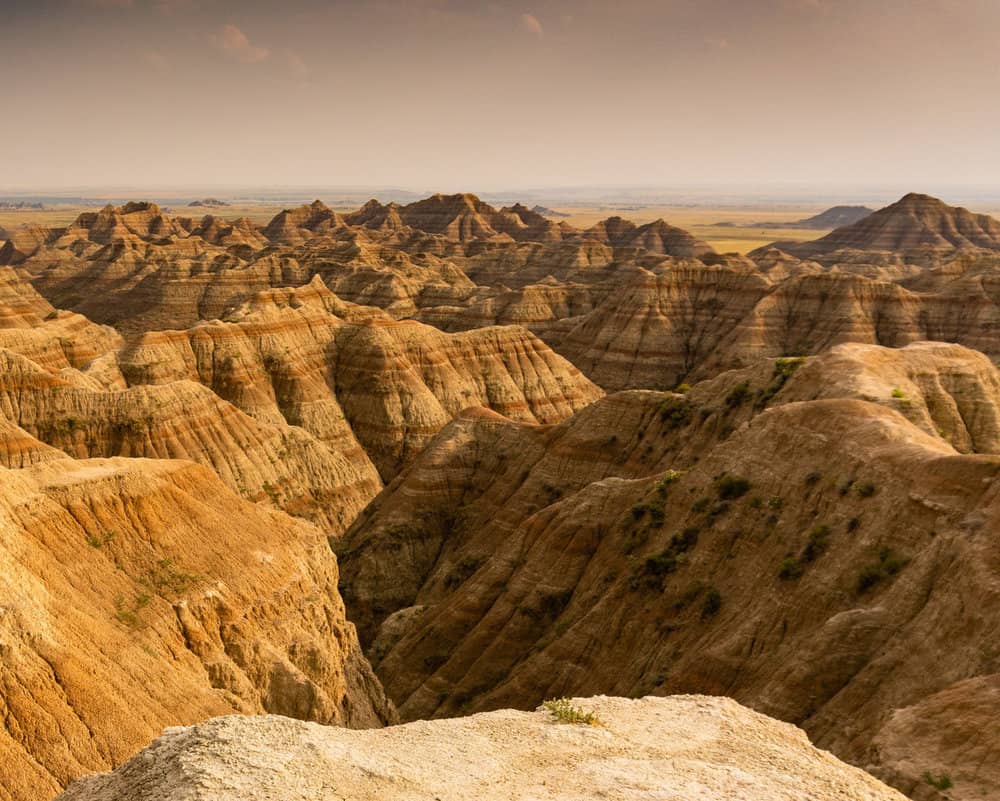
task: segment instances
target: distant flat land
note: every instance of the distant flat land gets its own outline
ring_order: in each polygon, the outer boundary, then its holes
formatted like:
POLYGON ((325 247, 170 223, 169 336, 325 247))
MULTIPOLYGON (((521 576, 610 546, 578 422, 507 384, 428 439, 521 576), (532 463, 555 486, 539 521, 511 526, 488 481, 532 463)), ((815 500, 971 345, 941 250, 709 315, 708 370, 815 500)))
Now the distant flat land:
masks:
POLYGON ((564 220, 577 227, 588 227, 605 218, 616 215, 643 224, 662 218, 672 225, 684 229, 713 246, 716 251, 745 253, 777 240, 807 241, 823 236, 827 231, 775 227, 761 228, 743 228, 739 226, 760 220, 762 215, 779 222, 785 220, 793 222, 823 211, 827 206, 813 206, 779 207, 756 205, 743 207, 683 206, 635 206, 623 204, 611 204, 606 206, 552 207, 572 215, 564 220), (732 222, 738 227, 721 227, 714 225, 720 222, 732 222))

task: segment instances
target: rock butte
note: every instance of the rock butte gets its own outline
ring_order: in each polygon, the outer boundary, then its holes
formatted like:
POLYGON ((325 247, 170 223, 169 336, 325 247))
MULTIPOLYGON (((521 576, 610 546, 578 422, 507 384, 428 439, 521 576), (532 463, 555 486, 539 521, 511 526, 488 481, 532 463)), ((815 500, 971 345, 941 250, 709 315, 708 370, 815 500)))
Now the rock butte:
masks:
POLYGON ((333 796, 368 801, 390 798, 447 801, 541 798, 559 801, 594 799, 663 798, 692 801, 708 798, 771 801, 901 801, 903 796, 812 746, 801 731, 752 712, 729 700, 692 696, 634 700, 599 697, 574 702, 600 715, 601 726, 563 725, 553 722, 547 712, 495 712, 458 719, 424 722, 366 732, 348 732, 275 717, 217 719, 186 729, 170 729, 138 756, 111 774, 82 779, 60 797, 60 801, 157 801, 182 798, 194 801, 254 801, 261 798, 322 800, 333 796))

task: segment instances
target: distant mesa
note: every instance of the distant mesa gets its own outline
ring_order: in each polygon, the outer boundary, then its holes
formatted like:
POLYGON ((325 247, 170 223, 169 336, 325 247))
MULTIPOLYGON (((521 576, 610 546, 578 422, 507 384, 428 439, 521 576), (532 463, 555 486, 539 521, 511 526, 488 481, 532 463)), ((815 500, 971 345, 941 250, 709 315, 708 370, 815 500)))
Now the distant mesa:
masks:
POLYGON ((46 208, 44 204, 40 202, 18 201, 0 201, 0 209, 13 210, 43 210, 46 208))
POLYGON ((228 202, 214 198, 204 198, 204 199, 192 201, 187 205, 190 207, 226 207, 230 205, 228 202))
POLYGON ((938 199, 924 194, 910 193, 894 203, 854 223, 837 229, 814 242, 794 243, 775 243, 778 247, 798 257, 810 257, 843 250, 908 252, 919 251, 949 251, 959 249, 982 249, 1000 251, 1000 221, 986 215, 973 213, 963 208, 950 206, 938 199))
POLYGON ((549 218, 567 218, 571 216, 570 214, 562 212, 540 205, 536 205, 532 209, 533 212, 538 215, 549 218))

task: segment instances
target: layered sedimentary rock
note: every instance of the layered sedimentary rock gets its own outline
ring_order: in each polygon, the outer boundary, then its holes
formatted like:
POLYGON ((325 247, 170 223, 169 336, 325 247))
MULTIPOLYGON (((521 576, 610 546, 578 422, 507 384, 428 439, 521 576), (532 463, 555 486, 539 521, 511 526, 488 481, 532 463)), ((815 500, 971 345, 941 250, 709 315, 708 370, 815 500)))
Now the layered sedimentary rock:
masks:
MULTIPOLYGON (((467 414, 449 426, 359 519, 338 546, 343 564, 342 589, 377 671, 406 719, 512 706, 531 707, 547 696, 604 692, 624 695, 699 692, 728 695, 767 714, 802 725, 817 744, 921 797, 925 772, 948 774, 965 799, 1000 792, 996 775, 981 756, 1000 747, 1000 737, 965 747, 924 734, 906 751, 904 734, 919 727, 911 708, 933 698, 936 731, 964 731, 966 711, 991 687, 1000 599, 991 576, 1000 564, 988 532, 998 523, 1000 462, 995 455, 959 455, 941 434, 922 431, 890 405, 846 398, 798 402, 810 384, 818 397, 825 386, 822 369, 846 381, 843 366, 822 368, 819 356, 812 378, 800 361, 779 361, 754 376, 727 373, 683 396, 639 391, 610 396, 555 427, 518 425, 486 413, 467 414)), ((893 368, 906 373, 931 407, 953 392, 970 395, 970 356, 922 353, 918 348, 893 368)), ((984 384, 980 399, 997 396, 984 384)))
POLYGON ((369 727, 393 720, 394 713, 360 651, 337 592, 337 566, 319 529, 237 498, 211 471, 190 463, 143 460, 73 460, 65 458, 19 470, 0 470, 0 582, 5 600, 0 622, 0 705, 4 710, 0 736, 4 797, 18 801, 52 797, 79 775, 116 766, 169 725, 190 724, 218 714, 270 712, 325 723, 369 727))
POLYGON ((645 250, 651 253, 686 258, 706 256, 715 253, 710 246, 682 229, 669 225, 662 219, 640 226, 619 217, 613 217, 599 223, 585 232, 586 236, 618 248, 633 248, 645 250))
POLYGON ((687 263, 665 263, 654 270, 637 269, 631 279, 585 316, 556 343, 557 349, 599 385, 610 390, 632 387, 672 388, 714 354, 719 345, 756 306, 771 288, 768 281, 747 268, 726 266, 708 267, 699 262, 687 263))
POLYGON ((482 329, 451 335, 413 321, 397 321, 377 310, 343 303, 318 280, 299 290, 266 292, 230 313, 225 322, 200 325, 188 331, 147 334, 123 353, 123 367, 131 384, 161 384, 184 380, 199 381, 256 419, 301 426, 337 452, 350 455, 363 448, 387 480, 460 410, 472 406, 488 406, 513 419, 549 423, 563 419, 603 394, 574 368, 526 330, 514 327, 482 329))
POLYGON ((900 349, 854 344, 839 345, 802 365, 781 396, 784 402, 821 398, 854 397, 882 404, 896 410, 928 434, 943 437, 960 453, 1000 453, 1000 372, 984 354, 956 345, 937 342, 917 342, 900 349))
POLYGON ((649 797, 691 801, 713 798, 739 798, 745 801, 842 801, 902 801, 900 794, 811 746, 801 731, 752 712, 728 700, 683 696, 634 700, 600 697, 573 701, 601 718, 599 725, 559 725, 544 711, 527 712, 502 711, 459 719, 412 724, 365 733, 329 729, 272 717, 252 718, 226 717, 185 729, 171 729, 131 761, 110 775, 90 777, 75 784, 59 801, 154 801, 181 797, 195 801, 255 801, 260 798, 325 798, 333 788, 343 797, 368 800, 398 797, 405 786, 406 798, 423 801, 465 801, 469 799, 545 798, 554 801, 649 797))
POLYGON ((188 381, 114 391, 91 388, 71 382, 10 351, 0 350, 0 413, 34 437, 77 458, 121 456, 194 460, 211 468, 228 486, 248 499, 266 502, 322 524, 332 535, 341 532, 382 486, 372 464, 360 449, 337 451, 300 428, 281 422, 265 422, 245 414, 204 386, 188 381))
POLYGON ((986 215, 974 214, 963 208, 952 207, 933 197, 911 192, 897 202, 854 223, 840 228, 812 243, 783 243, 782 247, 798 255, 844 250, 878 251, 949 250, 960 248, 982 248, 1000 251, 1000 221, 986 215))

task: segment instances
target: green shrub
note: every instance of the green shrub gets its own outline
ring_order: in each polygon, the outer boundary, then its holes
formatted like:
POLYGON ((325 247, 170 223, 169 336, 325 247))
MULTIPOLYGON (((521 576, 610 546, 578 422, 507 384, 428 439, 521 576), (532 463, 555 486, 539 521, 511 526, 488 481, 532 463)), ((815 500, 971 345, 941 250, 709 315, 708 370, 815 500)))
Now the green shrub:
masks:
POLYGON ((897 387, 892 390, 891 394, 892 398, 897 399, 902 399, 906 397, 905 393, 897 387))
POLYGON ((757 405, 761 407, 766 406, 770 401, 784 386, 788 380, 805 361, 804 357, 795 357, 793 358, 780 358, 776 360, 771 382, 759 395, 757 405))
POLYGON ((730 476, 726 475, 717 480, 715 484, 718 497, 722 500, 730 500, 738 498, 744 495, 751 488, 751 484, 747 479, 736 476, 730 476))
POLYGON ((815 526, 810 530, 807 541, 800 558, 803 563, 807 564, 813 562, 827 550, 829 546, 830 527, 825 524, 820 524, 815 526))
POLYGON ((812 471, 805 476, 805 482, 807 486, 812 486, 818 483, 822 478, 822 474, 817 471, 812 471))
POLYGON ((789 556, 782 560, 779 566, 778 577, 783 580, 791 580, 799 578, 803 574, 803 569, 798 560, 789 556))
POLYGON ((745 381, 732 388, 725 398, 726 406, 732 409, 739 407, 751 397, 750 383, 745 381))
POLYGON ((602 723, 596 713, 572 706, 571 701, 566 698, 546 700, 542 706, 550 712, 554 721, 558 723, 590 725, 595 726, 602 723))
POLYGON ((707 592, 703 604, 701 614, 701 618, 705 620, 715 616, 720 611, 722 604, 722 599, 721 594, 718 589, 714 587, 710 587, 707 592))
POLYGON ((953 782, 951 778, 948 774, 943 772, 936 776, 927 770, 923 775, 923 780, 928 784, 934 787, 939 791, 945 791, 953 787, 953 782))
POLYGON ((685 425, 690 421, 693 410, 692 405, 686 400, 682 398, 671 397, 663 401, 660 405, 658 411, 661 420, 667 428, 672 429, 680 428, 685 425))
POLYGON ((866 481, 855 484, 854 488, 859 497, 864 498, 870 498, 875 494, 876 488, 873 482, 869 481, 866 481))
POLYGON ((674 391, 679 394, 687 394, 691 389, 691 385, 687 383, 681 383, 676 387, 674 391))
POLYGON ((876 561, 864 566, 859 574, 856 587, 858 593, 862 594, 870 589, 883 580, 896 575, 909 563, 909 559, 899 556, 889 547, 883 546, 879 551, 876 561))

